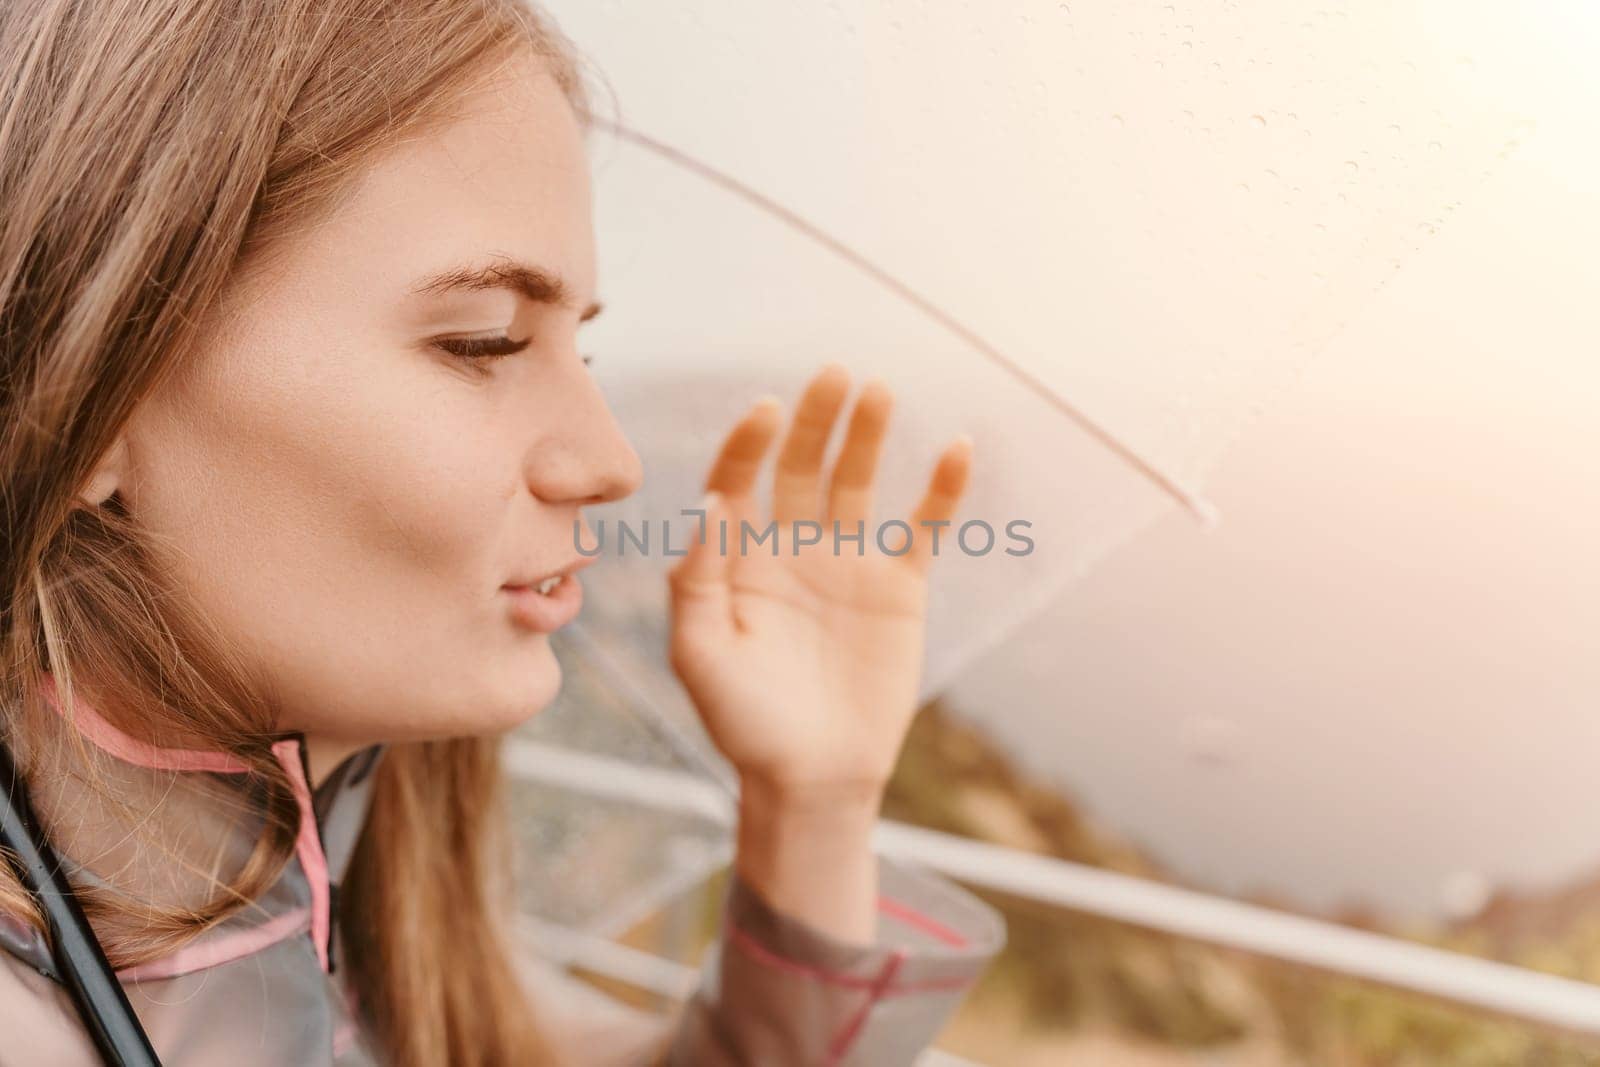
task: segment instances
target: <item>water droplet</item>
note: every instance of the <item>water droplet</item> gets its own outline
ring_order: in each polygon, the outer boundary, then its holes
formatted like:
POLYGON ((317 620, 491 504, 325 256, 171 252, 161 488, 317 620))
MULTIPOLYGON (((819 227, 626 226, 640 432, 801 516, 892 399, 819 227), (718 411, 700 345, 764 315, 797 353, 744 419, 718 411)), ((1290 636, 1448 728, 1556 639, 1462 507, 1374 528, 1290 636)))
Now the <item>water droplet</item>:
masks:
POLYGON ((1249 120, 1252 126, 1259 128, 1263 128, 1267 125, 1265 117, 1260 114, 1252 114, 1249 120))
POLYGON ((1437 152, 1441 150, 1441 146, 1440 142, 1435 140, 1429 142, 1427 147, 1430 152, 1437 152))
POLYGON ((1125 120, 1122 114, 1118 113, 1113 113, 1110 117, 1113 124, 1120 127, 1125 125, 1125 120))
POLYGON ((1480 914, 1492 899, 1493 887, 1489 880, 1480 872, 1463 870, 1453 873, 1444 879, 1439 889, 1439 903, 1446 916, 1456 922, 1469 920, 1480 914))
POLYGON ((1359 167, 1358 163, 1352 160, 1346 160, 1343 165, 1346 171, 1352 174, 1358 171, 1359 167))
POLYGON ((1184 745, 1190 758, 1196 762, 1217 767, 1221 767, 1233 762, 1239 738, 1238 727, 1234 721, 1217 715, 1207 714, 1191 717, 1184 725, 1184 745))

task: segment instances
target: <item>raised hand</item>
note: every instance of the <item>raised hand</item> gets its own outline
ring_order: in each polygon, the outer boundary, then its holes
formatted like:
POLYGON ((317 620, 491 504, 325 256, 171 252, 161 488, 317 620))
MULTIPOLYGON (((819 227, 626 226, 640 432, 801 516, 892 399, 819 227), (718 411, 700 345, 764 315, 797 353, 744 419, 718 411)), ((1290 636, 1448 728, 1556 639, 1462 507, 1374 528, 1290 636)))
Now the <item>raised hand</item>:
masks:
MULTIPOLYGON (((909 523, 909 548, 904 527, 887 527, 880 550, 872 515, 878 462, 894 399, 881 379, 866 383, 855 405, 836 465, 824 476, 824 451, 850 387, 850 374, 841 364, 822 367, 805 389, 779 453, 773 486, 772 533, 755 500, 754 484, 783 420, 783 405, 773 397, 756 403, 729 432, 706 481, 709 499, 702 542, 695 542, 671 572, 671 665, 690 694, 713 740, 738 771, 744 787, 787 797, 856 797, 877 805, 913 716, 923 656, 928 574, 934 556, 934 523, 950 522, 967 485, 971 463, 971 439, 961 434, 944 449, 909 523), (741 549, 741 523, 750 527, 741 549)), ((941 553, 954 537, 946 526, 937 530, 941 553)))

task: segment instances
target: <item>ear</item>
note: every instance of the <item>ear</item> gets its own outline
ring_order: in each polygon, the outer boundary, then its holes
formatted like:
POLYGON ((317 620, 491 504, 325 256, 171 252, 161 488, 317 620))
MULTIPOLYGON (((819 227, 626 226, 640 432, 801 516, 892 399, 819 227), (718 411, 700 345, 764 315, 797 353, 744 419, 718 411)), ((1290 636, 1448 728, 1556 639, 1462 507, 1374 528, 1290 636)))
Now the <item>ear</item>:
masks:
POLYGON ((87 482, 80 490, 74 502, 75 506, 99 507, 112 495, 126 484, 128 473, 128 451, 126 438, 121 434, 101 458, 87 482))

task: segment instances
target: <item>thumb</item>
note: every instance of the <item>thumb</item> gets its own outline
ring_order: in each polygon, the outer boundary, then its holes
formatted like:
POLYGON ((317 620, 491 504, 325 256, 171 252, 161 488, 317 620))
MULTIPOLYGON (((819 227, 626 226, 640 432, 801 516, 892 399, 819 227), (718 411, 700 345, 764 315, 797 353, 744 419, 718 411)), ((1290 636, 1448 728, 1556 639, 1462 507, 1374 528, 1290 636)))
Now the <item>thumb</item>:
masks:
POLYGON ((722 632, 731 626, 731 612, 729 578, 731 554, 722 551, 724 521, 728 511, 727 504, 721 493, 710 490, 702 503, 703 523, 695 523, 686 552, 668 574, 675 634, 686 627, 702 634, 722 632))

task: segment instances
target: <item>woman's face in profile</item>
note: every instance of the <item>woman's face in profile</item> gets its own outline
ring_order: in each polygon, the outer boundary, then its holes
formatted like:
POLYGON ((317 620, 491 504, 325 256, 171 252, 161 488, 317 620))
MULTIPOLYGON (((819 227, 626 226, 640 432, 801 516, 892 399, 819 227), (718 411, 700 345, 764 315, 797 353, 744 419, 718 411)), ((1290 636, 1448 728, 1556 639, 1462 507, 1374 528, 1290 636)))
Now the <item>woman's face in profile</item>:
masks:
POLYGON ((611 416, 578 348, 579 326, 598 298, 588 170, 580 126, 556 83, 528 56, 460 106, 450 125, 401 144, 363 175, 352 195, 320 228, 295 235, 269 270, 238 284, 207 334, 201 358, 147 399, 128 426, 117 489, 137 521, 153 532, 163 563, 277 689, 287 709, 283 729, 300 729, 333 746, 489 732, 511 727, 552 700, 561 679, 546 634, 515 613, 505 583, 558 570, 580 559, 573 536, 583 505, 621 498, 639 487, 641 462, 611 416), (531 295, 508 284, 425 288, 425 280, 497 266, 508 279, 519 265, 539 272, 531 295))

